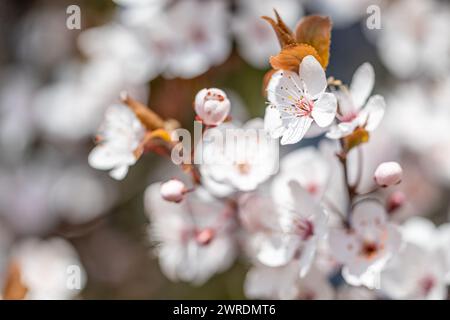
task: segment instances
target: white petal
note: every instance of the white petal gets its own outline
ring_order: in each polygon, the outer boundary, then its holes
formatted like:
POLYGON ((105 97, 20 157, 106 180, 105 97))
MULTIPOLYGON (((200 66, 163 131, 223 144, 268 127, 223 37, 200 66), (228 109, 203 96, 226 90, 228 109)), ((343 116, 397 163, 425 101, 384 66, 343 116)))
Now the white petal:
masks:
POLYGON ((294 238, 283 236, 279 236, 266 239, 261 243, 260 249, 257 256, 260 262, 268 266, 272 267, 276 267, 284 265, 291 261, 297 248, 297 243, 294 238))
POLYGON ((125 177, 128 171, 128 167, 127 165, 123 165, 123 166, 118 167, 110 171, 110 176, 115 179, 118 180, 123 180, 125 177))
POLYGON ((357 127, 358 123, 357 121, 353 121, 351 122, 343 122, 333 126, 330 129, 328 133, 327 131, 326 137, 330 139, 339 139, 348 135, 352 133, 356 127, 357 127))
POLYGON ((350 87, 350 92, 353 99, 353 103, 357 109, 361 108, 365 103, 373 88, 375 79, 375 75, 374 70, 370 63, 364 63, 354 73, 350 87))
POLYGON ((299 72, 300 78, 304 83, 306 88, 305 89, 309 96, 313 98, 317 98, 320 94, 324 92, 327 86, 327 82, 324 70, 318 61, 312 56, 306 56, 302 61, 299 72))
POLYGON ((366 200, 356 204, 352 212, 351 219, 351 224, 354 230, 360 235, 367 239, 376 238, 379 234, 379 230, 384 227, 386 223, 387 217, 384 207, 379 203, 375 201, 370 200, 366 200))
POLYGON ((385 102, 383 97, 379 95, 374 95, 376 96, 371 97, 365 107, 360 113, 360 115, 366 123, 365 129, 368 131, 372 131, 376 129, 380 123, 384 115, 385 109, 385 102))
POLYGON ((336 96, 339 106, 339 111, 341 115, 345 117, 346 116, 352 115, 358 112, 359 107, 355 107, 351 94, 348 90, 343 90, 341 89, 332 93, 336 96))
POLYGON ((113 148, 110 144, 106 145, 100 145, 94 148, 89 155, 88 160, 90 166, 97 169, 104 170, 108 170, 113 168, 121 164, 134 164, 136 160, 133 154, 129 152, 127 152, 113 148))
POLYGON ((299 263, 300 268, 299 275, 302 278, 307 274, 311 266, 314 259, 315 254, 317 245, 315 239, 313 239, 307 243, 304 247, 301 253, 301 257, 299 263))
POLYGON ((309 117, 299 117, 301 118, 296 118, 290 122, 289 122, 288 126, 284 132, 282 138, 280 142, 283 145, 289 144, 293 144, 299 142, 304 136, 310 127, 313 119, 309 117))
POLYGON ((335 257, 338 261, 345 264, 354 260, 355 257, 357 256, 360 245, 356 238, 354 234, 342 229, 331 229, 329 236, 329 243, 331 251, 335 257))
POLYGON ((337 104, 336 98, 333 94, 329 93, 323 93, 319 98, 314 104, 313 110, 311 115, 319 127, 325 127, 331 124, 334 119, 336 114, 337 104))
POLYGON ((291 106, 291 104, 300 99, 303 95, 303 88, 300 80, 299 75, 293 72, 289 71, 280 70, 272 75, 271 79, 267 87, 267 96, 270 103, 276 106, 291 106))
POLYGON ((272 106, 268 106, 266 109, 265 113, 264 122, 264 127, 265 131, 269 133, 271 137, 275 139, 281 137, 285 129, 284 125, 283 127, 283 122, 281 118, 281 115, 278 109, 272 106))

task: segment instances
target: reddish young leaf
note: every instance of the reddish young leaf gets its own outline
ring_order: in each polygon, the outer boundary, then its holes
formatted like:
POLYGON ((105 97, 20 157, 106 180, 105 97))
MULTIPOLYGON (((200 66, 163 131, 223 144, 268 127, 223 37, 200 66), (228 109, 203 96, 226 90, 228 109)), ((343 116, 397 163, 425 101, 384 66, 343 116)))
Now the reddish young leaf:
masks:
POLYGON ((281 50, 279 54, 270 58, 270 62, 272 67, 277 70, 281 69, 295 72, 299 72, 299 66, 303 58, 309 55, 313 56, 323 65, 321 62, 321 59, 314 47, 310 45, 306 44, 293 44, 295 45, 290 45, 281 50))
POLYGON ((295 38, 298 43, 303 43, 308 44, 315 48, 320 58, 319 62, 320 62, 324 69, 327 67, 329 60, 329 54, 331 39, 331 29, 332 25, 331 20, 327 17, 312 15, 313 16, 308 16, 302 19, 298 24, 295 31, 295 38))

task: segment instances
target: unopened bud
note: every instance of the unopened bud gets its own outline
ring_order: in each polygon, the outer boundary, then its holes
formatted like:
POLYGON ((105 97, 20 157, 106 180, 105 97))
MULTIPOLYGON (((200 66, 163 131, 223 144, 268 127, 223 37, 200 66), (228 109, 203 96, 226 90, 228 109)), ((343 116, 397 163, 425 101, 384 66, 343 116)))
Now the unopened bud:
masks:
POLYGON ((400 183, 402 178, 402 169, 400 165, 396 162, 384 162, 379 165, 375 171, 374 176, 376 183, 380 186, 385 187, 394 185, 400 183))
POLYGON ((396 210, 403 206, 406 200, 406 197, 404 193, 400 191, 395 191, 397 192, 394 192, 388 197, 386 205, 386 209, 388 213, 391 213, 396 210))
POLYGON ((216 88, 212 88, 208 89, 205 88, 198 92, 195 98, 195 110, 197 114, 204 124, 209 125, 218 125, 224 121, 227 117, 230 111, 231 104, 224 91, 216 88))
POLYGON ((187 189, 186 188, 184 184, 184 183, 179 180, 175 179, 171 179, 166 182, 162 183, 160 190, 161 195, 166 201, 175 202, 177 203, 183 200, 185 194, 187 189))

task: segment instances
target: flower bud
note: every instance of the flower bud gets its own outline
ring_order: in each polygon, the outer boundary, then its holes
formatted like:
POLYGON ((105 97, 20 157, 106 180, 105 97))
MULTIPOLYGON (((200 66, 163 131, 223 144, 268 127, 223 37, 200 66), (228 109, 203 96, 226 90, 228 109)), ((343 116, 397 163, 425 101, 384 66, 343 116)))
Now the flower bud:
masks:
POLYGON ((400 183, 402 178, 402 169, 400 165, 396 162, 384 162, 379 165, 375 171, 374 176, 376 183, 380 186, 385 187, 394 185, 400 183))
POLYGON ((162 184, 160 190, 161 195, 166 201, 175 202, 177 203, 183 200, 186 189, 184 183, 176 179, 172 179, 168 181, 163 183, 162 184))
POLYGON ((391 213, 396 210, 403 206, 406 200, 406 197, 404 193, 400 191, 395 191, 397 192, 394 192, 388 197, 386 205, 386 209, 388 213, 391 213))
POLYGON ((196 237, 195 237, 197 242, 201 245, 207 245, 211 242, 215 235, 215 233, 214 229, 210 228, 205 228, 205 229, 198 231, 197 230, 196 237))
POLYGON ((205 88, 198 92, 195 98, 195 110, 197 114, 204 124, 209 125, 217 125, 223 122, 227 117, 230 111, 230 102, 226 95, 224 91, 216 88, 212 88, 208 89, 205 88))

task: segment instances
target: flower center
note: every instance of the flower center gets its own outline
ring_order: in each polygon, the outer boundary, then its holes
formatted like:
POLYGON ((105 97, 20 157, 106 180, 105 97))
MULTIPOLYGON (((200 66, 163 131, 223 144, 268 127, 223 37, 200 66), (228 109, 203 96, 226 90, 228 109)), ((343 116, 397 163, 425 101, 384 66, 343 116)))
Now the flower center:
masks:
POLYGON ((312 182, 310 183, 306 186, 306 188, 307 192, 311 194, 312 195, 316 195, 319 189, 319 187, 316 183, 312 182))
POLYGON ((248 163, 242 163, 240 164, 236 164, 236 167, 238 171, 241 175, 246 175, 250 173, 251 167, 248 163))
POLYGON ((314 226, 312 222, 306 219, 300 219, 294 222, 295 226, 295 230, 297 234, 301 237, 304 242, 314 235, 314 226))
POLYGON ((366 258, 370 260, 371 259, 375 257, 378 252, 379 248, 380 249, 378 245, 374 242, 364 242, 364 243, 361 249, 361 254, 366 258))
POLYGON ((295 102, 295 104, 296 110, 295 108, 296 113, 300 116, 310 116, 311 113, 313 109, 313 102, 312 102, 305 97, 303 96, 295 102))
POLYGON ((194 43, 201 44, 207 41, 207 35, 206 33, 201 27, 197 26, 195 26, 191 31, 191 38, 194 43))
POLYGON ((211 228, 206 228, 202 230, 197 230, 195 233, 195 239, 197 242, 199 244, 203 246, 204 245, 208 245, 213 239, 215 235, 215 231, 211 228))

